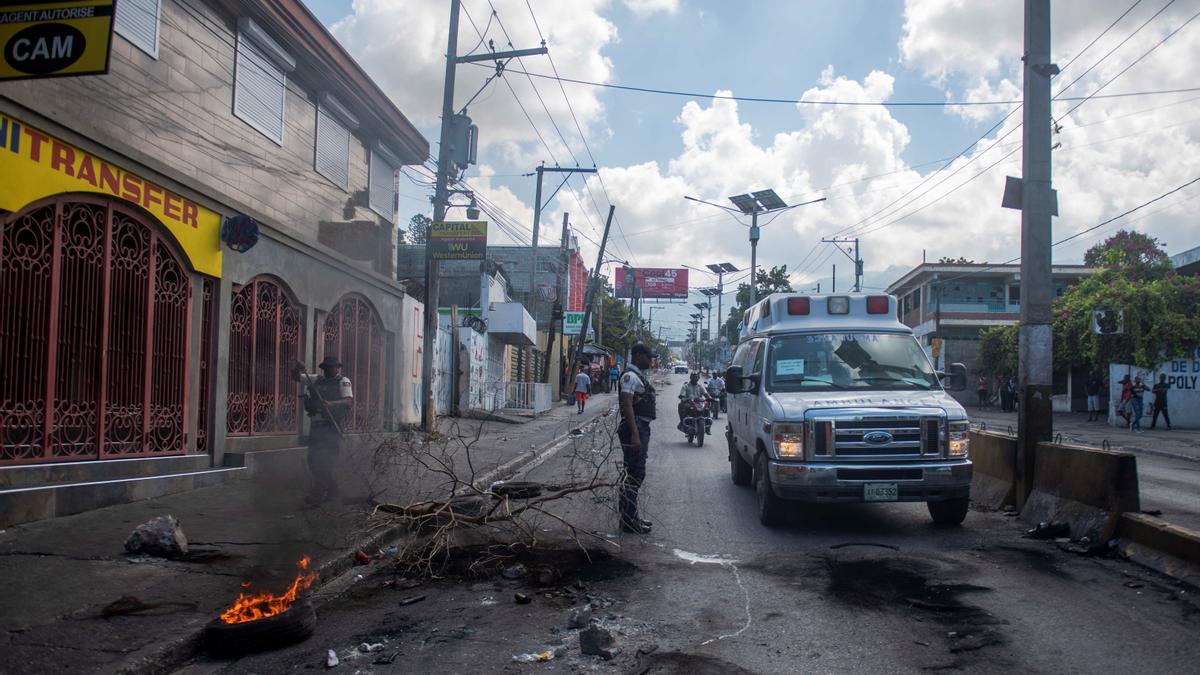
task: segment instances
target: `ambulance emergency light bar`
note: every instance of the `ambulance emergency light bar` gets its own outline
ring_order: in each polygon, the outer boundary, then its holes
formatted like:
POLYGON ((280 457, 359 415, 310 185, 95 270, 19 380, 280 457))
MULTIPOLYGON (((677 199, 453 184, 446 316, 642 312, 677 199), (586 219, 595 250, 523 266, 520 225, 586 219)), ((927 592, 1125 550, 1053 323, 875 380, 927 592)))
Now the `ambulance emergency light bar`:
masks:
MULTIPOLYGON (((810 315, 812 302, 809 297, 800 296, 787 298, 787 311, 789 315, 797 316, 810 315)), ((850 296, 827 296, 826 301, 827 313, 833 315, 844 315, 849 313, 850 307, 850 296)), ((866 310, 868 314, 885 314, 889 313, 890 297, 885 295, 880 296, 876 295, 866 297, 866 310)))

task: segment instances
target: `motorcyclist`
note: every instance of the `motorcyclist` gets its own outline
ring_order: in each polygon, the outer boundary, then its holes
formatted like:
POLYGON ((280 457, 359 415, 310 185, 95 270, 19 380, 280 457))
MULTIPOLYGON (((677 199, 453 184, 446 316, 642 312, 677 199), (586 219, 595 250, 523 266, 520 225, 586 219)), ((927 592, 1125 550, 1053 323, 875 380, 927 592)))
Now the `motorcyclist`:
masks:
POLYGON ((681 431, 685 431, 683 424, 683 420, 686 415, 686 410, 690 402, 694 399, 700 399, 711 400, 706 388, 699 383, 700 376, 699 372, 690 373, 689 382, 683 385, 680 391, 679 396, 680 402, 678 406, 678 410, 679 422, 676 428, 681 431))
POLYGON ((718 372, 714 371, 709 379, 706 383, 707 390, 710 397, 718 406, 724 398, 725 390, 725 382, 720 376, 718 372))

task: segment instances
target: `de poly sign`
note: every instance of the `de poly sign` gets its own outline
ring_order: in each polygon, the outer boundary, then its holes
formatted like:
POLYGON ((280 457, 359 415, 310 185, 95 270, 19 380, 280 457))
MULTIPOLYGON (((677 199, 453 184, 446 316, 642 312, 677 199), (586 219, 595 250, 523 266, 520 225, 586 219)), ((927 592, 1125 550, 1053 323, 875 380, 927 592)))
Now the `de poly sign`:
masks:
POLYGON ((564 314, 562 335, 578 335, 582 333, 584 313, 583 311, 566 311, 564 314))
POLYGON ((0 80, 6 80, 99 74, 108 72, 115 0, 96 0, 88 2, 43 1, 4 3, 0 6, 0 44, 3 50, 0 60, 0 80))
POLYGON ((487 240, 487 221, 436 221, 431 224, 428 234, 428 245, 433 260, 483 260, 486 254, 487 240))

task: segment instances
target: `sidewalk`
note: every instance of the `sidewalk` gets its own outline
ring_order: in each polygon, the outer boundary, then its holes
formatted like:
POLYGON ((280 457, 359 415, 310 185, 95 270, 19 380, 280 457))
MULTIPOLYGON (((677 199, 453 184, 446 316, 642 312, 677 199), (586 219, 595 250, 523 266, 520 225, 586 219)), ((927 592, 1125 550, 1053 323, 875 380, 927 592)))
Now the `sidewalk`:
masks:
MULTIPOLYGON (((380 477, 403 481, 403 470, 362 474, 365 459, 376 453, 367 447, 339 464, 339 478, 347 504, 305 509, 302 504, 307 482, 302 473, 261 471, 249 480, 7 528, 0 538, 0 672, 157 672, 193 652, 202 628, 235 599, 241 581, 294 576, 296 560, 308 553, 326 581, 352 566, 354 553, 365 540, 366 505, 354 484, 368 487, 381 499, 404 500, 407 489, 381 484, 380 477), (125 539, 135 526, 163 513, 178 518, 192 548, 188 561, 129 556, 122 550, 125 539), (156 607, 142 613, 104 617, 103 608, 126 595, 156 607)), ((614 394, 593 397, 585 415, 576 415, 574 404, 562 404, 524 425, 456 419, 442 419, 442 432, 473 443, 470 460, 477 481, 504 477, 542 449, 616 404, 614 394)), ((449 443, 456 465, 466 464, 461 444, 449 443)), ((303 452, 288 451, 288 463, 302 466, 303 452)))
MULTIPOLYGON (((1104 421, 1087 422, 1088 413, 1055 413, 1053 419, 1055 438, 1061 433, 1061 442, 1103 448, 1106 442, 1112 449, 1123 449, 1131 452, 1200 462, 1200 430, 1179 430, 1166 431, 1160 419, 1160 426, 1153 430, 1147 429, 1141 434, 1119 427, 1111 426, 1104 421)), ((971 406, 967 410, 968 416, 975 425, 985 422, 987 430, 1002 433, 1017 433, 1017 413, 1005 413, 994 407, 981 410, 971 406)))

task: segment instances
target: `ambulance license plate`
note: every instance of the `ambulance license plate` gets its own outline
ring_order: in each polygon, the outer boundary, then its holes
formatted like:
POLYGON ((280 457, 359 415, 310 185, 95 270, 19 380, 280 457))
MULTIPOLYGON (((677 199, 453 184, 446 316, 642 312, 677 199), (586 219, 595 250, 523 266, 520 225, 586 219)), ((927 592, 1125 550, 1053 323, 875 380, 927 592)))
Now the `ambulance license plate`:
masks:
POLYGON ((898 497, 898 489, 896 483, 867 483, 864 487, 864 501, 869 502, 880 502, 897 501, 898 497))

